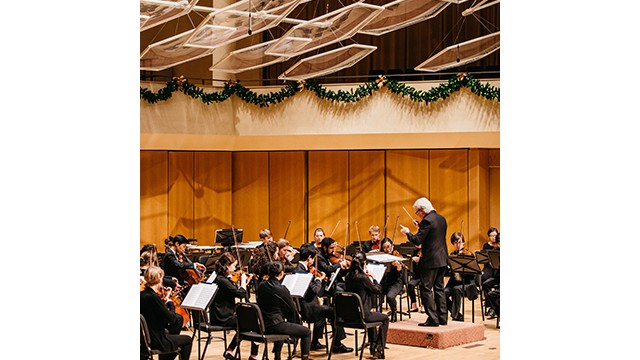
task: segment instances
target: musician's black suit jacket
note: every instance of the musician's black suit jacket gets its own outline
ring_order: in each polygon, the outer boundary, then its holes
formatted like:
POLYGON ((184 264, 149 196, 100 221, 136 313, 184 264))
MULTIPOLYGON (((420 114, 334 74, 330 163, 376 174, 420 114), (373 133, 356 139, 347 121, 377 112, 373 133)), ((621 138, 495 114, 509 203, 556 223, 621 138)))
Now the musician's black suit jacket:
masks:
POLYGON ((182 324, 183 320, 182 315, 175 313, 175 305, 171 302, 165 304, 152 288, 145 288, 140 294, 140 313, 144 316, 147 323, 151 340, 151 348, 166 351, 172 351, 178 348, 176 344, 168 338, 166 329, 176 326, 177 323, 182 324))

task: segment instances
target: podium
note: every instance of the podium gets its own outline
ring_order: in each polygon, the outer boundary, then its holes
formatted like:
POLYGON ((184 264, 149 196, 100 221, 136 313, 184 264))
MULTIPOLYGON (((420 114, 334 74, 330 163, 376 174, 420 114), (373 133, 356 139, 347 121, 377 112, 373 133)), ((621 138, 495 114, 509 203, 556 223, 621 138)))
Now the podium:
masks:
MULTIPOLYGON (((462 291, 463 295, 462 304, 462 314, 464 320, 464 309, 465 285, 464 281, 465 279, 465 275, 480 275, 482 272, 479 266, 477 259, 473 256, 461 255, 456 256, 449 256, 449 265, 453 273, 457 273, 461 275, 462 281, 462 291)), ((475 322, 475 304, 472 300, 472 322, 475 322)))

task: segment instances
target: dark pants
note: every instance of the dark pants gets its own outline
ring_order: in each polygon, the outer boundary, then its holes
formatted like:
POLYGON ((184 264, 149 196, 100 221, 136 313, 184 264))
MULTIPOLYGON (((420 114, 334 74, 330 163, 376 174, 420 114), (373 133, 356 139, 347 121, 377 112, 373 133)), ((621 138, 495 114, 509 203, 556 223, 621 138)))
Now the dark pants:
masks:
POLYGON ((382 346, 386 346, 386 341, 387 333, 389 325, 389 318, 386 314, 378 312, 369 312, 364 315, 365 322, 382 322, 381 331, 377 333, 376 328, 372 328, 368 329, 369 344, 373 344, 374 343, 382 346))
POLYGON ((428 317, 426 321, 442 324, 446 324, 448 319, 448 312, 446 304, 446 297, 444 289, 444 276, 448 267, 444 267, 429 269, 421 269, 421 273, 420 273, 422 286, 420 288, 420 294, 425 311, 428 317))
POLYGON ((420 278, 412 278, 408 283, 407 287, 408 295, 412 304, 416 304, 417 301, 416 296, 415 288, 419 283, 420 285, 420 278))
MULTIPOLYGON (((463 318, 463 314, 461 312, 461 306, 463 299, 462 283, 457 285, 445 287, 445 293, 447 300, 447 307, 450 312, 453 319, 459 319, 463 318)), ((465 285, 465 287, 474 286, 472 285, 465 285)))
POLYGON ((498 316, 500 315, 500 290, 493 290, 488 293, 487 299, 488 303, 498 316))
POLYGON ((397 308, 397 303, 396 298, 403 288, 403 284, 400 280, 389 285, 385 284, 382 287, 382 292, 386 297, 386 301, 390 308, 392 312, 396 312, 397 308))
MULTIPOLYGON (((182 335, 168 334, 167 337, 180 348, 180 360, 188 360, 190 356, 191 352, 192 342, 192 338, 187 335, 182 335)), ((164 355, 160 355, 159 358, 161 360, 173 360, 177 354, 168 354, 164 355)))
MULTIPOLYGON (((266 334, 286 334, 294 338, 300 338, 301 355, 308 355, 310 350, 311 340, 311 332, 308 328, 304 326, 299 324, 286 322, 282 322, 282 323, 272 326, 266 329, 266 334)), ((284 342, 278 341, 274 343, 273 351, 277 353, 281 352, 282 347, 284 342)))
MULTIPOLYGON (((324 329, 326 325, 325 318, 333 327, 334 315, 334 311, 332 307, 326 305, 322 305, 322 309, 319 314, 318 318, 310 320, 314 323, 313 330, 312 343, 317 342, 322 338, 324 333, 324 329)), ((345 339, 346 335, 343 329, 336 329, 335 335, 336 337, 337 345, 341 344, 341 340, 345 339)))

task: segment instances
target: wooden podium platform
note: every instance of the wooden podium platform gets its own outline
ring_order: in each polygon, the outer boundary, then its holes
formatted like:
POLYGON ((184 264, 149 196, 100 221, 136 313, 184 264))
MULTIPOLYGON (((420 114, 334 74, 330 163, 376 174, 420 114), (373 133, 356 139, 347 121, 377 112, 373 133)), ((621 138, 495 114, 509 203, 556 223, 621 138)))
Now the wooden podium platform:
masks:
POLYGON ((390 323, 387 338, 387 343, 411 346, 424 347, 443 349, 454 346, 480 341, 485 339, 484 332, 484 325, 480 323, 449 321, 446 326, 432 327, 426 327, 418 326, 418 323, 423 322, 424 318, 420 319, 416 317, 410 319, 406 318, 402 321, 390 323))

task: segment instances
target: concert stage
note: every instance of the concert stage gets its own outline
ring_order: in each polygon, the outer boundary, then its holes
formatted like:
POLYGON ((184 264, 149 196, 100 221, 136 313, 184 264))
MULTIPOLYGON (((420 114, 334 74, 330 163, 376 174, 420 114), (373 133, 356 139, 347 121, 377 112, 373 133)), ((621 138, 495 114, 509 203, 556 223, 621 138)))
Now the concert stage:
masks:
POLYGON ((469 322, 465 322, 449 321, 446 326, 432 327, 426 327, 418 326, 418 323, 424 322, 424 317, 414 317, 411 319, 405 318, 401 321, 389 324, 387 339, 387 343, 411 346, 424 347, 443 349, 454 346, 480 341, 485 339, 484 332, 484 325, 480 322, 473 323, 469 322))

